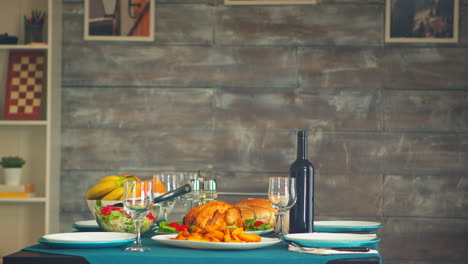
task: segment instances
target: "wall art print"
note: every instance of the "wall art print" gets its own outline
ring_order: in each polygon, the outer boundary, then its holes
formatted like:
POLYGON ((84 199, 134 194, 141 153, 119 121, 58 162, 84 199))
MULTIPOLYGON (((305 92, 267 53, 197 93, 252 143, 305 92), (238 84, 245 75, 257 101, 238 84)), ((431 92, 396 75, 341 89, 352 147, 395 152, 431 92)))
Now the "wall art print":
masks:
POLYGON ((155 13, 154 0, 85 0, 84 11, 84 40, 90 40, 113 41, 154 41, 154 27, 155 13))
POLYGON ((398 42, 409 43, 413 42, 418 43, 424 42, 435 43, 451 43, 458 42, 459 4, 459 0, 386 0, 385 38, 385 42, 398 42))

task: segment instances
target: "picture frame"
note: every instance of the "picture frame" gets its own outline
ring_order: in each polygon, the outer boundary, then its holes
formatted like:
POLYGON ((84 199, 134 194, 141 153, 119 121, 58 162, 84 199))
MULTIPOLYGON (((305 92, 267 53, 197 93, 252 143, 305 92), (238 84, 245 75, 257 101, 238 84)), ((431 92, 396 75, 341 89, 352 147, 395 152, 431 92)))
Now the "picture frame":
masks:
POLYGON ((9 56, 9 60, 7 78, 4 111, 4 120, 39 120, 41 116, 42 98, 42 94, 45 88, 46 62, 47 60, 44 51, 36 50, 11 50, 9 56))
POLYGON ((312 5, 317 4, 318 0, 224 0, 224 4, 227 5, 312 5))
POLYGON ((84 40, 114 41, 154 41, 155 8, 155 0, 84 0, 84 40))
POLYGON ((394 43, 454 43, 458 42, 459 21, 459 0, 445 0, 441 1, 423 0, 386 0, 385 27, 385 42, 394 43))

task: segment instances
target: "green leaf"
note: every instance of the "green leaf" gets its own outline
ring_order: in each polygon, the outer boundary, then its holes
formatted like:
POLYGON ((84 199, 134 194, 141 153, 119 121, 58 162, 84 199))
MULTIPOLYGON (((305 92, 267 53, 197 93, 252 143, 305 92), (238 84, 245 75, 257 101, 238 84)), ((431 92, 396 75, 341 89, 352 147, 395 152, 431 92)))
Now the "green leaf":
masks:
POLYGON ((159 223, 159 228, 157 232, 164 233, 178 233, 178 230, 176 228, 172 227, 171 227, 168 225, 172 222, 163 221, 159 223))

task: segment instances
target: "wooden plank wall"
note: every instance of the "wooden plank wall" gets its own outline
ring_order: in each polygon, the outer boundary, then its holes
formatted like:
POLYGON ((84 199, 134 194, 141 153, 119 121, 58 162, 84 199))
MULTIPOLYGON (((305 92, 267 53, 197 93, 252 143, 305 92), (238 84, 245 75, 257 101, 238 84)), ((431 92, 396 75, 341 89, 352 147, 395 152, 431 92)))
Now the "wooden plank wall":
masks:
POLYGON ((358 219, 381 221, 385 227, 378 232, 381 239, 380 248, 386 264, 414 264, 432 263, 459 264, 468 262, 468 30, 468 0, 460 2, 460 41, 456 44, 388 44, 384 42, 385 0, 325 0, 317 6, 224 6, 221 0, 173 0, 157 1, 155 42, 146 43, 83 41, 83 0, 64 0, 62 143, 62 197, 61 204, 62 230, 69 229, 72 221, 89 219, 84 193, 104 175, 130 173, 146 177, 159 170, 191 171, 201 170, 208 177, 218 180, 220 192, 267 192, 267 177, 274 175, 287 175, 288 166, 295 157, 295 130, 308 129, 310 159, 316 167, 316 212, 319 219, 358 219))

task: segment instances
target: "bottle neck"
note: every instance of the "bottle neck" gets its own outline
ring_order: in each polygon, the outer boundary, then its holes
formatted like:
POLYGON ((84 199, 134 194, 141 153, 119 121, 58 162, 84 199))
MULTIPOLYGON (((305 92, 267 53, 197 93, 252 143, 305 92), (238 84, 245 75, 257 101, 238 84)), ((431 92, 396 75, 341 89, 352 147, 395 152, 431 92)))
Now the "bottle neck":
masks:
POLYGON ((305 131, 298 131, 297 138, 297 159, 307 159, 308 157, 308 150, 307 145, 308 147, 307 138, 307 132, 305 131))

